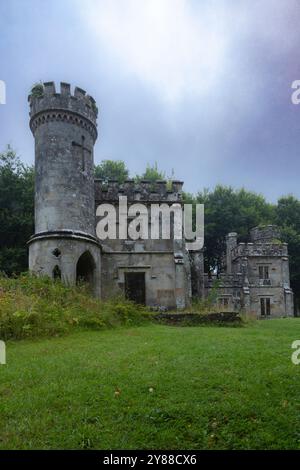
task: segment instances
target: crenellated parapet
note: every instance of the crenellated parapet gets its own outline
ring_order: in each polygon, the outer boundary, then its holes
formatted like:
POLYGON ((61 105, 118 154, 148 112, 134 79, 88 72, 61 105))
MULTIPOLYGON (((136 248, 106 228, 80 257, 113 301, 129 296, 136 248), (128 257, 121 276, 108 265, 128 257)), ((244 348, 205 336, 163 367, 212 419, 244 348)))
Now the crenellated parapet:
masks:
POLYGON ((142 180, 138 182, 134 180, 127 180, 123 183, 120 183, 116 180, 110 180, 106 182, 100 179, 95 179, 95 198, 98 203, 103 202, 117 202, 120 196, 126 196, 129 202, 139 202, 137 201, 146 202, 182 202, 182 190, 183 182, 175 180, 170 182, 162 180, 158 180, 154 182, 147 180, 142 180))
POLYGON ((273 243, 263 242, 265 243, 239 243, 232 251, 232 258, 233 260, 239 257, 257 256, 261 256, 263 257, 267 256, 271 257, 276 256, 276 257, 281 256, 285 257, 288 255, 288 251, 287 244, 279 242, 273 243))
POLYGON ((209 274, 204 274, 204 284, 206 288, 213 288, 217 286, 219 288, 239 288, 243 287, 244 283, 244 277, 242 273, 231 274, 223 273, 218 274, 220 275, 213 274, 209 276, 207 275, 209 274))
POLYGON ((250 238, 252 242, 261 242, 259 243, 267 242, 271 242, 274 240, 280 240, 281 235, 280 232, 279 228, 275 225, 265 225, 263 226, 259 226, 255 227, 250 230, 250 238))
POLYGON ((71 85, 63 82, 60 85, 60 93, 56 92, 55 82, 47 82, 33 87, 28 97, 30 108, 30 127, 33 134, 40 125, 49 122, 57 121, 69 123, 80 127, 88 131, 92 135, 94 142, 97 137, 97 120, 98 110, 94 99, 79 87, 75 87, 74 94, 71 93, 71 85))

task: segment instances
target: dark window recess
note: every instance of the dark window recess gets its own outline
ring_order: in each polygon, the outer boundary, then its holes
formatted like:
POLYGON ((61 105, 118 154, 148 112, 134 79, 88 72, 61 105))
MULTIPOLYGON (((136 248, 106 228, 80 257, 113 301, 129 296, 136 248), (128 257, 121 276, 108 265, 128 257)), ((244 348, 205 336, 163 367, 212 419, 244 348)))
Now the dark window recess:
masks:
POLYGON ((52 252, 55 257, 59 257, 61 255, 61 251, 57 248, 55 248, 52 252))
POLYGON ((53 270, 53 277, 54 279, 59 280, 61 279, 61 271, 59 267, 59 266, 56 265, 53 270))
POLYGON ((262 279, 269 279, 269 266, 259 266, 259 278, 262 279))
POLYGON ((84 145, 85 141, 85 137, 83 135, 81 138, 82 154, 82 171, 85 171, 85 152, 84 154, 85 149, 84 145))
POLYGON ((135 272, 125 272, 125 297, 130 300, 142 305, 145 305, 146 298, 145 287, 145 273, 135 272))

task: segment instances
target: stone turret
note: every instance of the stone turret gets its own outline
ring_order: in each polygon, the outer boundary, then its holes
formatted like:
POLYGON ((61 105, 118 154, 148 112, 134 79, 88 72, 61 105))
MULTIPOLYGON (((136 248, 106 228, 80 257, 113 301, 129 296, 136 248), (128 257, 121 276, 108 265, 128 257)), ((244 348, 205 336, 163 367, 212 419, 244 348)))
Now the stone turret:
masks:
POLYGON ((60 93, 56 93, 55 83, 50 82, 34 86, 28 98, 30 106, 30 127, 35 139, 35 233, 29 242, 29 264, 32 271, 53 275, 53 268, 68 282, 74 283, 77 276, 91 279, 92 273, 100 262, 100 251, 99 244, 95 236, 95 202, 93 149, 97 136, 97 117, 98 111, 94 99, 80 88, 76 87, 73 95, 69 84, 61 83, 60 93), (82 251, 87 253, 84 267, 78 271, 77 261, 82 251), (72 239, 72 250, 69 248, 72 239))
POLYGON ((35 232, 70 229, 86 232, 91 235, 95 234, 94 207, 93 156, 93 149, 97 134, 96 123, 97 113, 94 100, 79 88, 75 88, 74 97, 70 92, 70 85, 61 83, 61 93, 56 93, 54 82, 44 83, 39 94, 34 91, 29 95, 30 111, 30 127, 35 138, 35 169, 36 173, 35 208, 35 232))
POLYGON ((270 243, 275 240, 280 240, 281 236, 279 228, 275 225, 264 225, 266 226, 261 226, 255 227, 250 230, 250 234, 251 242, 258 243, 264 243, 268 242, 270 243))
POLYGON ((226 237, 226 268, 227 274, 231 274, 232 272, 232 251, 237 245, 237 238, 238 234, 235 232, 230 232, 226 237))

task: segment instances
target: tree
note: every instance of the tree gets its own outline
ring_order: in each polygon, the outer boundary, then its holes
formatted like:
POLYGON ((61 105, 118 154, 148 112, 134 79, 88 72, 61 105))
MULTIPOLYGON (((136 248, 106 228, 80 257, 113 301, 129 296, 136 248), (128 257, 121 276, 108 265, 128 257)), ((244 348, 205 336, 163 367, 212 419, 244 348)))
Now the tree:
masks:
POLYGON ((158 167, 157 162, 154 162, 156 163, 152 166, 148 164, 147 165, 145 172, 141 175, 136 175, 136 180, 139 181, 144 180, 148 180, 152 182, 154 182, 158 180, 163 180, 166 178, 165 173, 159 170, 158 167))
POLYGON ((1 248, 0 253, 0 271, 5 271, 9 276, 13 273, 19 273, 26 270, 28 266, 28 252, 26 243, 34 231, 34 168, 23 165, 12 149, 8 146, 6 150, 0 154, 0 244, 1 248))
POLYGON ((250 229, 262 223, 267 224, 272 222, 274 218, 274 206, 266 202, 265 198, 261 195, 243 189, 235 190, 231 187, 217 185, 213 191, 206 189, 196 195, 196 202, 204 204, 205 226, 204 242, 205 248, 204 254, 206 269, 209 273, 212 269, 221 269, 223 255, 225 251, 225 238, 228 233, 234 231, 238 233, 239 237, 239 241, 247 241, 250 229))
POLYGON ((110 179, 116 179, 119 183, 123 183, 129 176, 129 171, 126 167, 125 163, 120 160, 103 160, 99 165, 95 165, 95 177, 100 178, 107 182, 110 179))
POLYGON ((298 310, 300 307, 300 235, 300 201, 291 195, 290 195, 279 198, 276 210, 275 221, 281 230, 282 240, 288 243, 290 269, 291 285, 295 295, 295 303, 298 304, 298 310))
POLYGON ((276 223, 280 226, 284 227, 288 226, 293 227, 300 234, 300 201, 291 195, 287 195, 289 196, 284 196, 279 199, 277 204, 276 211, 276 223))

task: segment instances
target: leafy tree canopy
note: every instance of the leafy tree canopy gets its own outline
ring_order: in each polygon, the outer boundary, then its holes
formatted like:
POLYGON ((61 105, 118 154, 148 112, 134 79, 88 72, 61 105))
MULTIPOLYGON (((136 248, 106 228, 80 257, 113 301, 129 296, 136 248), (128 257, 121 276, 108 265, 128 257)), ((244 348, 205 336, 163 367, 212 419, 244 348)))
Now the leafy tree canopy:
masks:
POLYGON ((95 166, 95 177, 103 179, 104 181, 108 181, 110 179, 116 179, 119 183, 123 183, 129 176, 129 171, 126 166, 124 162, 120 160, 104 160, 99 164, 95 166))
POLYGON ((19 158, 13 150, 8 146, 6 150, 0 154, 0 244, 1 248, 0 253, 0 270, 4 271, 8 274, 19 273, 26 270, 28 265, 28 255, 26 242, 33 233, 34 227, 34 172, 33 168, 22 164, 19 158))
POLYGON ((139 181, 144 180, 148 180, 152 182, 154 182, 158 180, 165 180, 166 178, 165 172, 158 170, 158 166, 156 161, 152 166, 148 164, 147 165, 146 169, 142 175, 136 175, 136 180, 139 181))
POLYGON ((231 187, 219 185, 212 191, 205 189, 196 195, 196 202, 204 204, 205 224, 205 259, 206 269, 209 271, 216 268, 220 270, 221 266, 222 257, 225 250, 225 236, 230 232, 237 232, 239 236, 239 241, 247 241, 250 229, 262 223, 267 224, 272 223, 274 219, 274 206, 268 203, 263 196, 244 189, 240 189, 236 190, 231 187))
POLYGON ((300 201, 291 195, 288 195, 280 198, 276 207, 275 216, 275 222, 281 229, 282 240, 288 243, 288 247, 290 266, 290 271, 291 285, 298 302, 300 304, 300 201))

